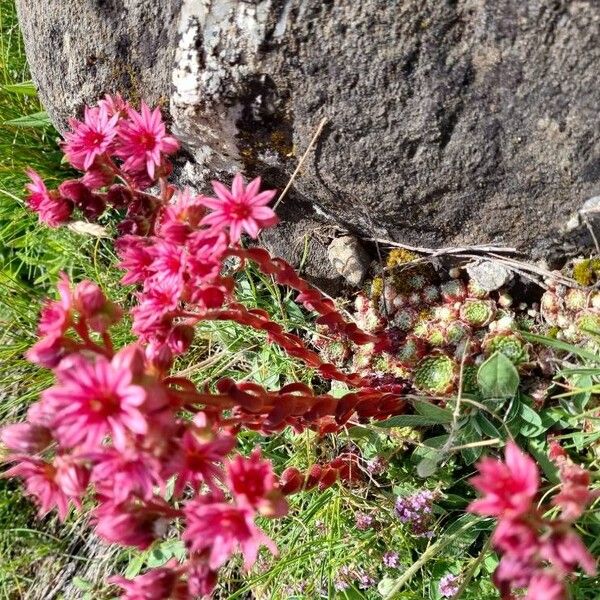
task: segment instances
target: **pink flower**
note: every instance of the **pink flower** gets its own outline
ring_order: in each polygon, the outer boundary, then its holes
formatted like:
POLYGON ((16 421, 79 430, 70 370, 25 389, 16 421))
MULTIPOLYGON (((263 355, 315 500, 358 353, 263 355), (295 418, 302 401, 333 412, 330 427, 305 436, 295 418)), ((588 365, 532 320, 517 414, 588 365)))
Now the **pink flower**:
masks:
POLYGON ((188 590, 193 598, 199 597, 202 598, 210 596, 214 590, 217 579, 217 573, 209 568, 207 560, 203 555, 198 557, 193 557, 188 564, 187 579, 188 577, 188 590))
POLYGON ((84 494, 89 481, 89 472, 87 468, 82 465, 80 461, 68 455, 60 455, 55 457, 54 464, 56 469, 55 480, 57 484, 64 493, 74 501, 78 508, 80 508, 80 499, 84 494))
POLYGON ((26 351, 25 356, 28 361, 39 366, 50 369, 54 368, 59 365, 62 359, 66 356, 73 345, 73 342, 65 337, 53 334, 45 337, 34 344, 30 349, 26 351))
POLYGON ((118 93, 112 95, 106 94, 104 98, 98 101, 98 105, 101 109, 104 108, 110 117, 117 114, 126 118, 129 108, 130 108, 128 102, 118 93))
POLYGON ((201 202, 213 211, 202 219, 201 223, 209 225, 217 229, 229 228, 229 237, 232 243, 237 243, 240 239, 243 230, 253 238, 257 238, 261 228, 271 226, 277 223, 278 219, 272 209, 266 206, 272 199, 276 192, 271 190, 258 193, 261 181, 258 177, 244 187, 242 176, 238 173, 234 178, 230 191, 224 185, 217 181, 212 182, 216 198, 203 197, 201 202))
POLYGON ((48 190, 40 175, 32 169, 28 169, 26 172, 31 181, 25 186, 29 193, 27 200, 31 209, 35 211, 39 210, 40 205, 43 203, 52 201, 48 190))
POLYGON ((596 571, 596 562, 587 549, 578 535, 573 530, 567 530, 564 532, 553 532, 548 539, 542 545, 540 551, 541 555, 555 566, 566 573, 572 572, 579 566, 589 575, 595 575, 596 571))
POLYGON ((150 276, 150 267, 154 259, 149 251, 150 241, 146 238, 131 235, 127 235, 120 238, 116 241, 116 246, 118 254, 121 260, 119 267, 127 272, 121 281, 125 284, 132 284, 144 282, 146 278, 150 276))
POLYGON ((493 575, 493 580, 494 584, 500 591, 503 599, 511 598, 510 592, 512 588, 519 588, 526 587, 535 571, 535 567, 530 561, 521 559, 511 555, 504 555, 501 560, 493 575))
POLYGON ((181 246, 161 240, 159 240, 152 246, 148 250, 153 259, 151 266, 151 270, 155 273, 155 280, 175 280, 176 282, 181 279, 185 270, 186 260, 186 256, 184 250, 181 246))
POLYGON ((123 600, 164 600, 175 599, 187 600, 188 596, 185 592, 185 584, 179 581, 179 574, 172 567, 176 565, 171 564, 170 566, 157 568, 151 570, 130 580, 120 576, 113 576, 107 581, 122 588, 125 592, 119 597, 123 600))
MULTIPOLYGON (((565 452, 564 455, 560 455, 556 456, 555 461, 559 467, 559 473, 561 481, 561 491, 553 497, 552 503, 562 509, 562 518, 569 521, 574 521, 582 515, 586 508, 597 496, 598 492, 591 492, 590 487, 591 477, 589 472, 572 462, 565 452)), ((556 442, 554 442, 554 454, 557 455, 556 442)))
POLYGON ((116 543, 137 548, 143 550, 150 546, 157 538, 165 534, 168 522, 167 517, 171 517, 172 509, 162 501, 154 500, 152 505, 131 502, 117 503, 110 501, 103 502, 93 513, 97 535, 111 543, 116 543))
POLYGON ((3 444, 12 451, 19 453, 34 454, 42 451, 49 445, 52 440, 51 433, 46 427, 25 422, 6 426, 0 429, 0 438, 3 444))
POLYGON ((152 112, 146 104, 142 101, 140 114, 131 108, 128 113, 129 119, 121 122, 119 129, 119 146, 116 154, 125 160, 123 167, 127 171, 145 168, 150 178, 154 178, 155 168, 161 164, 161 153, 168 154, 174 153, 179 147, 177 140, 171 136, 167 136, 159 107, 152 112))
POLYGON ((543 571, 539 571, 533 575, 527 587, 527 594, 524 600, 566 600, 567 594, 563 583, 550 574, 543 571))
POLYGON ((122 366, 113 366, 104 356, 97 356, 95 362, 90 362, 78 355, 69 359, 69 364, 62 367, 58 374, 59 384, 45 391, 41 399, 53 406, 57 412, 53 424, 60 443, 65 447, 81 446, 92 449, 98 446, 109 432, 117 449, 126 447, 126 433, 144 434, 147 430, 147 421, 140 409, 146 399, 145 389, 132 383, 132 372, 122 366))
POLYGON ((202 217, 206 214, 206 209, 202 204, 202 198, 191 194, 190 190, 186 189, 176 194, 171 204, 166 207, 159 224, 158 230, 158 234, 167 241, 179 244, 184 244, 186 240, 193 230, 198 227, 202 217))
POLYGON ((477 464, 480 474, 470 479, 471 485, 483 493, 484 497, 471 503, 468 511, 485 516, 510 516, 515 517, 525 513, 529 510, 538 491, 540 483, 539 473, 535 462, 528 456, 523 453, 514 442, 510 441, 506 446, 504 462, 486 457, 477 464))
POLYGON ((27 494, 33 496, 39 506, 39 515, 43 516, 56 507, 61 520, 65 519, 68 513, 69 496, 61 489, 56 480, 56 468, 51 464, 40 459, 22 456, 14 456, 18 462, 4 473, 2 477, 18 477, 23 478, 27 494))
POLYGON ((72 306, 73 300, 69 280, 63 272, 57 284, 57 288, 59 293, 59 300, 54 301, 46 300, 41 312, 40 319, 38 325, 38 336, 44 336, 50 335, 55 336, 64 334, 71 325, 72 321, 72 306))
POLYGON ((120 451, 109 448, 99 452, 91 453, 87 456, 94 462, 91 476, 91 480, 103 496, 110 497, 113 502, 118 504, 127 500, 130 495, 136 495, 145 500, 151 500, 154 486, 164 487, 165 482, 161 476, 161 462, 151 454, 131 448, 120 451))
POLYGON ((177 474, 175 489, 175 494, 180 495, 188 484, 194 485, 197 489, 200 484, 205 483, 209 488, 215 489, 217 480, 223 479, 222 463, 225 456, 235 447, 235 440, 232 436, 222 433, 215 433, 210 426, 207 426, 205 416, 200 412, 194 419, 197 426, 187 429, 183 435, 180 446, 181 450, 179 455, 175 457, 170 469, 177 474))
POLYGON ((85 107, 83 122, 73 118, 68 121, 73 131, 65 134, 64 152, 73 166, 82 171, 90 168, 96 158, 108 152, 117 133, 118 113, 109 116, 106 105, 98 107, 85 107))
POLYGON ((69 220, 73 209, 73 204, 69 201, 64 199, 55 191, 49 192, 41 178, 36 172, 30 169, 27 173, 32 182, 25 186, 29 192, 27 200, 31 209, 38 213, 39 219, 51 227, 56 227, 69 220))
POLYGON ((278 488, 271 461, 262 459, 260 448, 255 448, 249 457, 238 455, 231 459, 227 464, 228 484, 239 506, 244 506, 260 512, 266 516, 284 516, 287 512, 287 504, 278 488))
POLYGON ((494 546, 503 552, 510 553, 525 559, 529 558, 535 554, 538 549, 538 534, 525 522, 520 520, 502 519, 499 522, 493 534, 492 539, 494 546))
POLYGON ((201 552, 206 549, 210 549, 208 565, 211 570, 216 570, 224 564, 239 547, 244 557, 244 567, 248 570, 255 563, 260 545, 264 545, 274 554, 278 553, 274 542, 258 529, 254 523, 252 513, 246 509, 237 507, 224 503, 206 503, 204 497, 188 502, 184 510, 187 524, 183 537, 192 552, 201 552))

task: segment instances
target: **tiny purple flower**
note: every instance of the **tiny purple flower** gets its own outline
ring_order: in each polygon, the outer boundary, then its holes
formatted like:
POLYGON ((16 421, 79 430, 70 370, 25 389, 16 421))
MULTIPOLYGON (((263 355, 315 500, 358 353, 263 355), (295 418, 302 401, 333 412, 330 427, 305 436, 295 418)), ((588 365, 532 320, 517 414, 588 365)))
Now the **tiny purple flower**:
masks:
POLYGON ((398 567, 399 563, 399 557, 398 553, 389 551, 391 552, 386 552, 383 556, 383 564, 387 567, 394 568, 398 567))
POLYGON ((412 533, 417 536, 422 537, 433 537, 433 532, 431 531, 432 511, 432 504, 436 497, 436 493, 428 490, 422 490, 409 495, 396 498, 395 510, 399 520, 403 523, 410 524, 412 533))
POLYGON ((442 577, 439 584, 439 591, 440 595, 444 598, 452 598, 457 593, 459 589, 458 581, 459 577, 451 573, 448 573, 442 577))
POLYGON ((369 461, 367 464, 367 468, 368 472, 372 475, 379 475, 385 471, 387 466, 387 462, 383 457, 377 456, 369 461))
POLYGON ((355 514, 355 521, 357 529, 363 531, 368 529, 372 526, 373 520, 372 516, 365 513, 360 512, 355 514))

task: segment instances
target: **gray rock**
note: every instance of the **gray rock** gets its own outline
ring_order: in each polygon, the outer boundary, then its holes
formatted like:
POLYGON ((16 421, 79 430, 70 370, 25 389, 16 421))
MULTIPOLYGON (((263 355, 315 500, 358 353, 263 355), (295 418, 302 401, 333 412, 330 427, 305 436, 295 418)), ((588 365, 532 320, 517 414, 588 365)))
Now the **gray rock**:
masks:
POLYGON ((81 114, 84 103, 94 103, 106 93, 120 92, 132 100, 144 99, 153 104, 168 106, 177 38, 177 28, 182 0, 155 1, 137 0, 63 0, 51 3, 35 0, 16 0, 29 65, 41 99, 56 126, 62 131, 66 127, 68 117, 81 114))
MULTIPOLYGON (((168 2, 70 0, 54 4, 51 11, 43 0, 18 0, 33 77, 49 110, 59 124, 83 103, 113 89, 152 101, 169 96, 171 116, 201 174, 200 187, 209 176, 227 177, 240 168, 250 175, 261 174, 270 185, 284 186, 322 117, 329 121, 296 181, 288 202, 304 199, 354 235, 382 237, 420 246, 462 245, 488 242, 519 246, 535 256, 552 252, 561 227, 588 197, 600 194, 600 131, 596 125, 600 94, 596 76, 600 67, 600 4, 595 0, 363 0, 188 0, 168 2)), ((579 235, 564 243, 566 249, 585 239, 579 235)))
POLYGON ((370 260, 369 256, 357 239, 352 236, 343 236, 334 239, 330 244, 327 251, 330 262, 339 274, 343 276, 350 284, 357 286, 361 284, 365 277, 369 268, 370 260))
POLYGON ((467 264, 466 269, 469 276, 479 287, 488 292, 494 291, 499 289, 508 283, 512 278, 512 272, 502 264, 498 262, 485 260, 467 264))

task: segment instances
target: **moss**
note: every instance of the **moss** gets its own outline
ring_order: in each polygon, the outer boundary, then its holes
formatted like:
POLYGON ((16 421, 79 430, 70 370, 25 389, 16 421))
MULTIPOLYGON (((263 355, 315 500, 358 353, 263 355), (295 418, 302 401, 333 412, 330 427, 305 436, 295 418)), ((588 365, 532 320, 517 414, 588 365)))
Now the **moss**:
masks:
POLYGON ((400 248, 395 249, 391 250, 387 258, 386 265, 388 269, 393 269, 399 266, 404 265, 418 259, 420 257, 413 252, 400 248))
POLYGON ((376 276, 373 280, 371 284, 370 296, 373 302, 377 304, 383 292, 384 284, 383 278, 380 276, 376 276))
POLYGON ((597 280, 600 273, 600 258, 596 258, 592 259, 584 259, 575 263, 573 266, 572 274, 573 278, 578 283, 583 286, 589 286, 597 280))
POLYGON ((458 364, 449 356, 442 354, 426 357, 418 365, 414 374, 414 380, 416 388, 427 392, 438 394, 448 394, 453 388, 457 380, 458 364))

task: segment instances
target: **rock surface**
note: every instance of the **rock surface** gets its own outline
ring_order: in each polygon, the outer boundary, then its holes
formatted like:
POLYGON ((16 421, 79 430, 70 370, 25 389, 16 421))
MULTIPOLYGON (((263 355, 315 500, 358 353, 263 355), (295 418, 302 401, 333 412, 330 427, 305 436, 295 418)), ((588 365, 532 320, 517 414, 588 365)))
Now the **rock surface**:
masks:
POLYGON ((149 102, 168 106, 173 64, 177 41, 177 30, 182 0, 157 1, 137 0, 65 0, 50 3, 37 0, 16 0, 30 69, 44 106, 60 131, 65 129, 69 116, 81 115, 84 103, 94 103, 106 93, 120 92, 133 100, 144 99, 149 102))
MULTIPOLYGON (((198 186, 211 176, 230 174, 239 168, 280 187, 287 181, 322 117, 329 120, 285 202, 307 201, 341 227, 359 236, 385 238, 421 246, 486 243, 514 245, 541 255, 556 246, 559 231, 585 199, 600 193, 600 129, 596 126, 600 94, 597 77, 600 67, 600 4, 594 0, 368 0, 187 0, 149 3, 142 0, 71 0, 55 4, 50 12, 43 0, 18 0, 32 72, 50 114, 60 124, 85 101, 114 90, 153 101, 169 97, 171 116, 195 163, 198 186)), ((586 231, 564 246, 582 243, 586 231)))
POLYGON ((365 277, 369 268, 370 260, 369 256, 356 238, 352 236, 343 236, 334 239, 329 245, 327 251, 330 262, 339 274, 343 276, 352 286, 359 286, 365 277))
POLYGON ((487 292, 491 292, 499 289, 506 285, 511 279, 513 275, 509 269, 497 261, 493 261, 483 260, 468 264, 466 268, 469 278, 483 290, 487 292))

